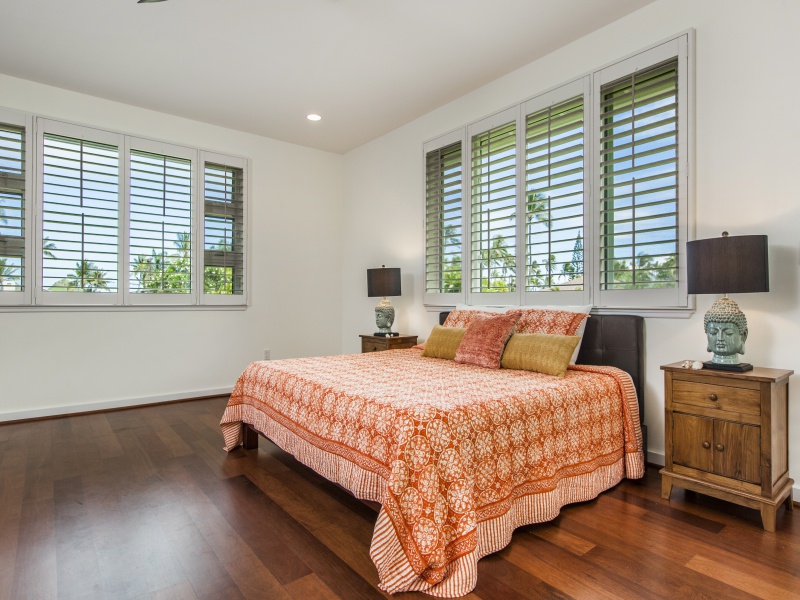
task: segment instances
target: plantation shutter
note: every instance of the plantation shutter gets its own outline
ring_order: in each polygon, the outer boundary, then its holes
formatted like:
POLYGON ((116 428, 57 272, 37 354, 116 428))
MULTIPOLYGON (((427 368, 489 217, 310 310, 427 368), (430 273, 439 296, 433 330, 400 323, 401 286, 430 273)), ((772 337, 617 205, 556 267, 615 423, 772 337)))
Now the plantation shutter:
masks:
POLYGON ((25 127, 0 123, 0 295, 9 295, 13 292, 22 292, 26 287, 27 267, 25 260, 26 160, 25 127))
POLYGON ((144 150, 132 149, 130 153, 129 169, 130 193, 130 291, 134 294, 146 295, 153 294, 187 295, 192 293, 192 161, 185 157, 144 150))
POLYGON ((630 75, 601 86, 600 103, 600 290, 672 288, 678 286, 679 208, 679 118, 678 59, 671 59, 653 67, 636 71, 630 75))
MULTIPOLYGON (((42 138, 42 283, 42 289, 45 294, 60 292, 92 292, 95 300, 106 294, 117 293, 119 286, 119 197, 120 175, 118 146, 94 141, 90 137, 63 135, 45 129, 42 138)), ((90 301, 88 297, 79 302, 90 301)))
POLYGON ((516 119, 493 127, 471 137, 471 199, 470 232, 471 238, 470 267, 471 293, 508 293, 517 291, 516 256, 517 174, 516 119))
POLYGON ((463 187, 462 142, 459 142, 428 152, 426 158, 426 293, 460 293, 462 289, 462 228, 463 212, 462 191, 463 187))
POLYGON ((242 295, 244 291, 244 171, 240 168, 205 162, 203 183, 204 199, 204 290, 205 294, 242 295))
POLYGON ((525 162, 525 211, 526 291, 581 291, 584 287, 584 120, 584 99, 582 95, 554 104, 526 116, 525 162))

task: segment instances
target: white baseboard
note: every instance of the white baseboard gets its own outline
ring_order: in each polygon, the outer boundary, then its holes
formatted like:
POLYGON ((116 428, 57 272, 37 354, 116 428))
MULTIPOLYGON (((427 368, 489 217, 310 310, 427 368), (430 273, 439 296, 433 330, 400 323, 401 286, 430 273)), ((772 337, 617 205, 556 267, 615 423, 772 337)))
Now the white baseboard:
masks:
POLYGON ((661 466, 665 466, 665 460, 663 452, 661 453, 650 451, 648 451, 646 459, 647 462, 656 465, 661 466))
POLYGON ((182 392, 153 396, 121 399, 76 405, 56 406, 30 410, 18 411, 0 412, 0 423, 13 421, 80 414, 81 413, 132 407, 142 405, 162 403, 208 396, 227 395, 232 392, 233 386, 229 387, 182 392))
MULTIPOLYGON (((648 451, 647 462, 655 465, 662 466, 665 464, 664 454, 650 451, 648 451)), ((793 502, 800 503, 800 484, 795 484, 792 489, 793 502)))

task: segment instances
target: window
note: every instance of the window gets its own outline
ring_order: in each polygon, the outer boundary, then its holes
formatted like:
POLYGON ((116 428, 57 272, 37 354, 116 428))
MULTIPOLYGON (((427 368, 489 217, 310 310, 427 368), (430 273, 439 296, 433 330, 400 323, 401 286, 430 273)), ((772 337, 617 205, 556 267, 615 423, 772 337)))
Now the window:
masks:
POLYGON ((596 264, 595 305, 622 307, 662 307, 689 306, 685 277, 685 246, 688 229, 688 119, 687 35, 600 70, 594 76, 596 93, 595 130, 597 135, 595 157, 597 216, 595 235, 599 256, 596 264))
POLYGON ((688 33, 654 47, 425 144, 426 204, 426 304, 442 306, 465 302, 473 305, 588 304, 601 308, 675 309, 688 307, 683 251, 689 228, 688 174, 689 108, 688 33), (445 159, 464 146, 453 139, 469 140, 470 170, 467 181, 451 167, 452 178, 445 180, 445 159), (457 264, 459 275, 468 273, 468 285, 445 287, 445 274, 457 264), (461 197, 470 197, 469 211, 462 215, 461 197))
POLYGON ((585 215, 590 212, 585 191, 588 187, 586 161, 587 134, 589 78, 584 78, 542 95, 524 104, 525 124, 525 172, 524 215, 526 275, 523 304, 586 304, 590 298, 585 275, 585 215))
POLYGON ((130 294, 132 303, 185 303, 193 291, 193 224, 192 220, 193 200, 193 167, 194 151, 176 146, 169 146, 143 140, 133 140, 129 158, 129 191, 130 294))
POLYGON ((245 249, 248 160, 45 119, 0 111, 0 303, 7 305, 245 305, 247 285, 245 249), (37 169, 34 177, 30 147, 35 147, 37 169), (37 214, 35 228, 30 225, 32 208, 37 214), (37 136, 28 140, 35 123, 37 136))
POLYGON ((460 137, 456 141, 442 140, 447 144, 427 152, 425 157, 426 165, 425 193, 426 203, 426 224, 425 237, 426 241, 425 290, 427 295, 439 295, 446 299, 446 295, 460 294, 462 290, 463 209, 462 198, 463 179, 462 154, 463 141, 460 137))
POLYGON ((0 304, 22 301, 28 286, 28 277, 29 265, 26 261, 26 229, 27 191, 29 187, 26 170, 27 130, 24 117, 11 113, 7 114, 0 112, 0 182, 0 304))
POLYGON ((202 161, 204 166, 203 183, 204 209, 203 225, 204 239, 204 260, 203 287, 207 303, 226 303, 244 294, 245 251, 245 206, 244 201, 245 193, 244 162, 217 155, 203 154, 202 161))
POLYGON ((471 200, 470 221, 470 296, 476 299, 485 294, 493 294, 492 300, 503 301, 500 297, 515 294, 517 287, 516 217, 517 213, 517 125, 514 111, 505 112, 470 127, 471 141, 470 191, 471 200), (510 116, 514 120, 506 121, 510 116))

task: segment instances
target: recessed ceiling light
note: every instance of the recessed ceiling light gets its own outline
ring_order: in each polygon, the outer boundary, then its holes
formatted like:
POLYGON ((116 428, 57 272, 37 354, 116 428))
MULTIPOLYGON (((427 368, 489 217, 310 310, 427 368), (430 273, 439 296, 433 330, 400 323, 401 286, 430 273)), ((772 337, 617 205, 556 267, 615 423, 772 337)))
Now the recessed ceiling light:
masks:
POLYGON ((321 116, 316 114, 309 114, 308 116, 307 114, 307 119, 311 121, 319 121, 321 120, 321 116))

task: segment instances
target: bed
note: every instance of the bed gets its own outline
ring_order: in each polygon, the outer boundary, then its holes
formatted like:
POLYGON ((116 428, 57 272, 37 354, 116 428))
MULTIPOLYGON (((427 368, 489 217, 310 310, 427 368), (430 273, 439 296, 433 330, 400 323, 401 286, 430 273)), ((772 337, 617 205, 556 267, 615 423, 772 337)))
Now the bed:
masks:
POLYGON ((362 354, 252 363, 238 380, 221 422, 226 449, 255 447, 260 433, 303 463, 360 498, 381 504, 369 552, 385 592, 420 591, 439 597, 459 597, 476 587, 478 559, 506 547, 516 527, 554 519, 565 504, 590 500, 625 477, 638 478, 644 474, 642 378, 643 319, 627 315, 592 316, 587 322, 577 362, 561 377, 508 369, 492 370, 424 356, 419 348, 362 354))

